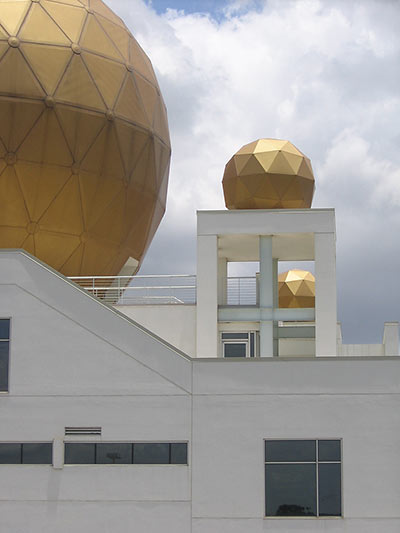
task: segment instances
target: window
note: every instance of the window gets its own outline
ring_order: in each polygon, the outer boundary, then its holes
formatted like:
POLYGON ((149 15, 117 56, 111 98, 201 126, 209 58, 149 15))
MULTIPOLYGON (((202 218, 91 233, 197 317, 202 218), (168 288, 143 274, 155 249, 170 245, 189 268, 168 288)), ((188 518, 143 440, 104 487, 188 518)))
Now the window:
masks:
POLYGON ((187 450, 187 443, 65 443, 65 464, 161 464, 177 464, 188 465, 187 450))
POLYGON ((52 465, 52 443, 0 443, 0 464, 37 464, 52 465))
POLYGON ((341 516, 341 440, 265 440, 265 482, 266 516, 329 517, 341 516))
POLYGON ((0 319, 0 392, 8 392, 9 361, 9 351, 10 329, 10 319, 0 319))
POLYGON ((255 357, 257 352, 257 332, 225 332, 221 334, 222 350, 222 354, 224 358, 249 357, 255 357))

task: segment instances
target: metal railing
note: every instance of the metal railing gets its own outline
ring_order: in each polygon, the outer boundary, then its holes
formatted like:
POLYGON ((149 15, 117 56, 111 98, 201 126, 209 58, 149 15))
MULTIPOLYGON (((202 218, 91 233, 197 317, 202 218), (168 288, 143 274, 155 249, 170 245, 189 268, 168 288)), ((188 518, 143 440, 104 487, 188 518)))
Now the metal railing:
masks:
POLYGON ((113 305, 123 305, 196 304, 196 276, 192 275, 171 275, 141 276, 123 276, 71 277, 70 279, 82 287, 95 296, 113 305))
POLYGON ((242 306, 257 305, 258 301, 257 277, 229 277, 227 280, 227 284, 226 305, 231 306, 242 306))
MULTIPOLYGON (((69 278, 95 296, 112 305, 158 305, 165 304, 192 305, 196 303, 196 275, 137 275, 135 276, 119 276, 73 277, 69 278)), ((225 305, 236 306, 257 305, 257 277, 228 277, 227 282, 227 288, 225 305)))

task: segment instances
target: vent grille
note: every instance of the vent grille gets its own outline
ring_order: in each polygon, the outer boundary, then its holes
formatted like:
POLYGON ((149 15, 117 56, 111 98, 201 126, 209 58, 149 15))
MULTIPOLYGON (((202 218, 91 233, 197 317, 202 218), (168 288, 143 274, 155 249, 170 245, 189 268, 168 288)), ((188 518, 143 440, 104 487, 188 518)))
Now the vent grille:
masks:
POLYGON ((102 431, 102 427, 65 427, 65 436, 86 436, 90 435, 95 436, 101 436, 102 431))

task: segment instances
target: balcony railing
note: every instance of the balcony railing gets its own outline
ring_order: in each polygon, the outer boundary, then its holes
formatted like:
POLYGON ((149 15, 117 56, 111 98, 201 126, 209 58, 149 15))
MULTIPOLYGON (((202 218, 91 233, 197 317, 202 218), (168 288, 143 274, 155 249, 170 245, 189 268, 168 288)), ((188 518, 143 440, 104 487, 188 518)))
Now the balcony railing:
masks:
POLYGON ((173 275, 141 276, 125 276, 71 277, 70 279, 82 287, 95 296, 113 305, 148 305, 171 304, 196 304, 196 276, 192 275, 173 275))
MULTIPOLYGON (((158 305, 165 304, 192 305, 196 303, 196 275, 140 275, 138 276, 123 276, 71 277, 70 279, 95 296, 112 305, 158 305)), ((257 304, 257 277, 228 277, 227 282, 226 300, 224 304, 230 306, 251 306, 257 304)))
POLYGON ((227 284, 226 305, 231 306, 247 306, 256 305, 258 300, 257 296, 258 292, 257 287, 257 277, 227 277, 227 284))

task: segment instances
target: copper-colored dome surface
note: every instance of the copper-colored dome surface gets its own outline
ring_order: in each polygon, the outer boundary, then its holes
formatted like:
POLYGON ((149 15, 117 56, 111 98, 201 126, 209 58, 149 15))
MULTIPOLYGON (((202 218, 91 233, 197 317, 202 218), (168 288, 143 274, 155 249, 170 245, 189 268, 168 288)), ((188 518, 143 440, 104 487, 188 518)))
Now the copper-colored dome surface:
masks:
POLYGON ((230 209, 255 209, 310 208, 315 188, 313 173, 310 160, 291 143, 285 140, 269 139, 260 139, 242 147, 229 161, 226 166, 223 178, 223 185, 226 207, 230 209))
POLYGON ((284 308, 311 308, 315 307, 315 277, 308 271, 294 269, 283 273, 278 276, 279 298, 279 307, 284 308))
POLYGON ((164 214, 169 173, 170 145, 166 110, 150 61, 122 21, 100 0, 8 0, 0 2, 0 247, 15 248, 22 247, 66 275, 117 275, 130 256, 140 263, 164 214))

